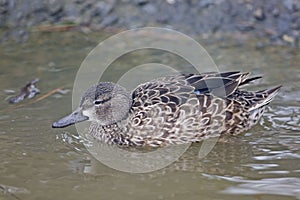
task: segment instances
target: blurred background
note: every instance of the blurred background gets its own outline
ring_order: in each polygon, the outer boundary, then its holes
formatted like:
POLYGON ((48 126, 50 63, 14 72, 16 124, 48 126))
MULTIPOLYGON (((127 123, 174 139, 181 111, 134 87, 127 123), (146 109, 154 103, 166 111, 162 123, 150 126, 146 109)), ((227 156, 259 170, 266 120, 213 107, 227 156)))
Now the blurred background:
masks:
MULTIPOLYGON (((65 31, 71 29, 80 29, 84 32, 97 31, 105 29, 111 31, 119 31, 123 29, 128 29, 147 26, 155 26, 172 28, 177 30, 186 34, 203 35, 207 35, 211 36, 213 34, 225 36, 238 37, 247 36, 263 38, 274 44, 289 44, 294 46, 298 46, 299 31, 300 27, 300 2, 296 0, 213 0, 155 0, 153 1, 147 0, 42 0, 1 0, 0 5, 0 27, 2 30, 2 42, 10 38, 22 43, 28 39, 30 33, 34 31, 40 32, 49 31, 65 31)), ((263 45, 259 42, 258 46, 263 45)))

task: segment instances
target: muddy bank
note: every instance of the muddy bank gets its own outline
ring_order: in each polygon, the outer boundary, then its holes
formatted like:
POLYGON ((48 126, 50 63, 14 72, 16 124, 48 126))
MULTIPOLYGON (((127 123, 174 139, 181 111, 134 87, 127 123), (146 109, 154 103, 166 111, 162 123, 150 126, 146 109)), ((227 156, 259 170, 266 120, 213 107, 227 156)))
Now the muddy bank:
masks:
POLYGON ((271 44, 285 44, 294 46, 298 46, 300 34, 300 0, 191 0, 158 0, 154 1, 146 0, 103 0, 105 1, 94 0, 0 0, 0 29, 6 29, 2 35, 2 41, 12 38, 21 42, 26 40, 33 28, 49 25, 53 26, 60 25, 64 25, 64 27, 88 27, 84 31, 95 30, 100 30, 109 28, 117 30, 127 29, 148 26, 169 27, 187 34, 204 35, 226 35, 233 33, 243 35, 248 35, 265 39, 271 44))

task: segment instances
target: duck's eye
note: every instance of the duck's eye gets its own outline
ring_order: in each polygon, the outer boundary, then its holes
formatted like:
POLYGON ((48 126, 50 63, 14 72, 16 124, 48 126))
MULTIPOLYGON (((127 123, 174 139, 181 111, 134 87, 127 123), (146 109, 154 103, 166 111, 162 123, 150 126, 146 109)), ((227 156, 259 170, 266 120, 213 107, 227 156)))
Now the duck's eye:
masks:
POLYGON ((94 103, 96 105, 102 104, 104 102, 100 100, 95 100, 94 103))
POLYGON ((111 98, 107 98, 109 99, 101 99, 103 100, 98 99, 94 101, 94 104, 97 105, 103 104, 109 101, 110 101, 111 98))

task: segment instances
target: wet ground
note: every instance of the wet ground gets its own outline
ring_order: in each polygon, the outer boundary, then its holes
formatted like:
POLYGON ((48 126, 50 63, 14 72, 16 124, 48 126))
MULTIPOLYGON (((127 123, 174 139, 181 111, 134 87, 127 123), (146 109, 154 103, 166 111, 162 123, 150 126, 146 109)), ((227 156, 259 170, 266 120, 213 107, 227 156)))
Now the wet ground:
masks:
POLYGON ((38 30, 49 31, 55 31, 62 29, 82 28, 84 32, 107 29, 118 30, 136 28, 148 26, 163 27, 173 28, 184 33, 196 35, 203 34, 210 35, 215 34, 224 36, 224 33, 234 34, 246 34, 256 37, 267 39, 267 44, 283 44, 293 46, 299 46, 300 29, 300 1, 296 0, 201 0, 161 0, 157 1, 141 0, 123 0, 121 1, 115 0, 32 0, 28 1, 18 0, 1 0, 0 5, 0 28, 9 28, 4 34, 0 35, 0 42, 8 39, 12 39, 22 43, 27 40, 32 31, 38 30))
MULTIPOLYGON (((0 199, 31 199, 177 199, 300 199, 300 95, 299 91, 300 79, 300 50, 287 47, 272 47, 256 48, 256 41, 248 41, 242 44, 230 43, 216 43, 200 38, 196 38, 210 53, 221 71, 236 70, 249 71, 255 74, 264 74, 264 79, 260 81, 260 89, 282 84, 283 86, 279 94, 269 107, 259 125, 242 135, 219 142, 205 158, 200 159, 196 156, 202 143, 194 145, 176 162, 161 170, 143 174, 131 174, 117 171, 106 166, 94 158, 85 148, 74 127, 58 130, 51 129, 52 122, 70 112, 72 108, 72 94, 55 94, 35 103, 29 103, 57 87, 72 89, 75 76, 80 64, 89 52, 102 40, 109 36, 100 34, 88 35, 79 33, 65 32, 59 33, 38 34, 25 44, 8 43, 0 47, 1 63, 0 81, 1 89, 0 97, 3 101, 0 105, 0 199), (22 107, 16 108, 4 101, 9 95, 4 92, 7 88, 18 91, 21 86, 37 77, 41 79, 37 86, 42 93, 32 100, 25 100, 22 107)), ((107 73, 106 78, 113 80, 117 74, 125 71, 132 66, 149 61, 143 56, 146 52, 137 53, 120 58, 116 63, 114 70, 107 73)), ((149 51, 147 58, 169 64, 182 65, 180 60, 173 60, 172 56, 149 51)))

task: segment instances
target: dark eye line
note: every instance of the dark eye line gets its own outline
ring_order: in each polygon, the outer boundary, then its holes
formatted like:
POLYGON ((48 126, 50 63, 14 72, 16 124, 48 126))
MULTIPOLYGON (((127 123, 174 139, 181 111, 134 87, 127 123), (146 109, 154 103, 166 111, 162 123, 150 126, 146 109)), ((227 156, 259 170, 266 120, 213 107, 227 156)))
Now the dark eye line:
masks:
POLYGON ((110 100, 111 98, 110 96, 110 98, 103 100, 95 100, 94 103, 95 105, 99 105, 104 103, 110 100))

